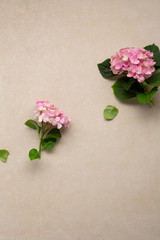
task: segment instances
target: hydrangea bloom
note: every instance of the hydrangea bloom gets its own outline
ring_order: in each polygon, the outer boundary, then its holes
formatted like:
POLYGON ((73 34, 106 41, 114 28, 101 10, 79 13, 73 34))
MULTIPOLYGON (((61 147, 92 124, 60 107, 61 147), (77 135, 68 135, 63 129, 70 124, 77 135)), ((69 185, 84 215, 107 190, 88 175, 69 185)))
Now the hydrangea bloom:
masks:
POLYGON ((111 57, 111 62, 110 60, 111 65, 111 69, 114 74, 118 74, 127 73, 127 77, 133 77, 133 78, 138 80, 138 82, 142 82, 146 80, 145 79, 149 78, 155 70, 155 68, 153 67, 155 63, 152 58, 153 57, 153 53, 144 49, 145 48, 124 48, 111 57))
POLYGON ((36 109, 34 113, 34 118, 37 118, 39 123, 40 122, 48 123, 59 129, 64 125, 66 127, 68 127, 70 123, 70 119, 60 110, 57 108, 52 104, 47 101, 43 100, 37 100, 36 103, 36 109))

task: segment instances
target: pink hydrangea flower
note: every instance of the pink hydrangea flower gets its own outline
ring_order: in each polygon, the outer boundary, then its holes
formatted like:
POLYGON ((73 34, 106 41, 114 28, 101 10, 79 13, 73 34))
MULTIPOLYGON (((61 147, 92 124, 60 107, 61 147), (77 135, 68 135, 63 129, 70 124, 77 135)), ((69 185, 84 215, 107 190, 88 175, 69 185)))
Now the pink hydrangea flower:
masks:
POLYGON ((146 80, 145 79, 149 78, 155 70, 154 66, 156 62, 153 61, 153 53, 144 49, 145 48, 124 48, 122 49, 114 55, 111 58, 110 65, 111 63, 111 69, 114 74, 118 74, 127 73, 127 77, 133 77, 133 78, 138 80, 138 82, 142 82, 146 80))
POLYGON ((65 127, 69 127, 70 123, 70 119, 60 110, 57 108, 52 104, 45 100, 37 100, 36 103, 36 109, 34 113, 34 118, 37 118, 39 123, 40 122, 48 123, 59 129, 62 128, 63 124, 65 127))

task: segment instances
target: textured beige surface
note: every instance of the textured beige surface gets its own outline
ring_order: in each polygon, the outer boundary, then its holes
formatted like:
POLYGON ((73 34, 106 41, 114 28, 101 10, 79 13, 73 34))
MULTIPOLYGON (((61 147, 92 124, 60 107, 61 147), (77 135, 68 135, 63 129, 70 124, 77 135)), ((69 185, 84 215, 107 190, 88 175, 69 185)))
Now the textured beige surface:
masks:
POLYGON ((142 47, 153 42, 160 46, 160 33, 159 29, 160 15, 160 0, 136 0, 132 1, 98 0, 0 0, 0 100, 1 106, 0 129, 1 133, 0 148, 8 148, 10 152, 7 164, 0 162, 0 240, 160 240, 160 156, 160 93, 155 97, 156 107, 119 102, 113 95, 111 87, 112 82, 103 79, 98 72, 96 64, 109 57, 122 47, 133 46, 142 47), (24 126, 25 120, 32 118, 35 105, 35 100, 40 98, 47 99, 54 103, 64 111, 72 120, 71 128, 64 133, 62 139, 51 153, 44 152, 40 161, 36 160, 32 162, 28 159, 28 152, 30 148, 38 146, 38 140, 35 132, 24 126), (117 105, 120 114, 111 122, 104 121, 102 113, 107 104, 117 105))

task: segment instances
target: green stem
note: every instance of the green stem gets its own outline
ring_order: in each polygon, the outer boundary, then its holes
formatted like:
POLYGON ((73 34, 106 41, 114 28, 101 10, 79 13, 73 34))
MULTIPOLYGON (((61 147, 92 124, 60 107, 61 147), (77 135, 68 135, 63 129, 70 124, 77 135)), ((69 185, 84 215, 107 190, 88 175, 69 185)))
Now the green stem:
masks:
POLYGON ((41 135, 40 133, 38 134, 39 136, 40 141, 39 146, 39 154, 41 155, 42 146, 42 142, 44 134, 44 130, 45 126, 42 121, 41 135))
POLYGON ((50 129, 50 127, 46 129, 45 130, 43 136, 49 131, 50 131, 52 127, 50 129))
POLYGON ((39 145, 39 152, 40 156, 41 154, 42 149, 43 151, 42 142, 45 138, 44 136, 45 136, 47 132, 51 130, 50 126, 49 128, 47 128, 47 124, 46 124, 42 122, 41 132, 39 134, 38 132, 40 142, 39 145))
POLYGON ((142 88, 143 86, 144 92, 148 93, 148 86, 146 82, 142 82, 141 84, 142 88))
POLYGON ((41 144, 42 142, 40 138, 39 148, 39 152, 41 155, 41 144))

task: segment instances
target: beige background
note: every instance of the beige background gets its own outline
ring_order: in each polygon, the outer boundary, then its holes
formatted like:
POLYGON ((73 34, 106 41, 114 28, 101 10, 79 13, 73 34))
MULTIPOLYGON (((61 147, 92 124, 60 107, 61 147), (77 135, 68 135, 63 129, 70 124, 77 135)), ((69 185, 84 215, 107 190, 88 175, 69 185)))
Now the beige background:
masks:
POLYGON ((10 155, 6 164, 0 162, 0 240, 160 240, 160 234, 160 150, 159 146, 160 138, 160 92, 155 98, 156 106, 140 105, 133 101, 126 103, 118 101, 114 96, 110 87, 113 83, 102 78, 97 69, 96 64, 106 59, 123 47, 132 46, 141 47, 154 43, 160 46, 160 33, 159 29, 160 17, 160 0, 135 0, 131 1, 99 0, 0 0, 0 99, 1 107, 0 128, 1 132, 0 147, 9 149, 10 155), (36 133, 24 125, 25 120, 33 117, 36 99, 47 99, 63 110, 72 120, 71 128, 64 132, 63 137, 51 153, 43 152, 41 160, 29 161, 28 152, 32 147, 38 147, 38 139, 36 133), (107 104, 112 104, 119 108, 119 115, 112 121, 108 122, 103 119, 103 110, 107 104))

